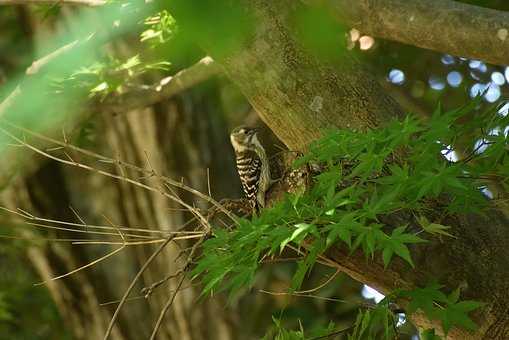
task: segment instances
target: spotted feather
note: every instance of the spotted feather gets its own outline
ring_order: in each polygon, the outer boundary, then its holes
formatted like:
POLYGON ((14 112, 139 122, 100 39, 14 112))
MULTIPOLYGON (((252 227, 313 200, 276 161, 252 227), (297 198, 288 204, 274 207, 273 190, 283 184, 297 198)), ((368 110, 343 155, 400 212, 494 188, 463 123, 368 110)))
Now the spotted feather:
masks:
POLYGON ((262 162, 258 155, 253 151, 247 150, 237 154, 236 160, 237 164, 237 168, 242 185, 244 191, 247 197, 255 206, 255 208, 259 208, 257 202, 256 198, 258 193, 258 183, 260 178, 262 162))

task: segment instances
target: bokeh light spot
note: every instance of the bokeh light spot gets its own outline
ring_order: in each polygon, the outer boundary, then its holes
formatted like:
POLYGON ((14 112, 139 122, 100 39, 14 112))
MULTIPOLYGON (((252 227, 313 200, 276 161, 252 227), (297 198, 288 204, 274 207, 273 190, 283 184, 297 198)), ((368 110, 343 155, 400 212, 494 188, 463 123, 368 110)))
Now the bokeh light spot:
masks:
POLYGON ((479 83, 475 83, 470 89, 470 95, 472 98, 477 96, 481 94, 485 91, 486 87, 486 85, 479 83))
POLYGON ((361 50, 367 50, 374 46, 375 41, 373 37, 369 36, 361 36, 359 40, 359 46, 361 50))
POLYGON ((493 83, 490 83, 487 91, 484 97, 488 102, 493 103, 497 101, 500 98, 501 94, 500 87, 497 85, 493 83))
POLYGON ((394 84, 398 85, 402 85, 405 81, 405 76, 404 72, 398 69, 393 69, 389 72, 388 77, 388 81, 394 84))
POLYGON ((469 63, 469 67, 475 69, 479 68, 480 64, 481 66, 481 61, 479 60, 470 60, 469 63))
POLYGON ((441 61, 443 64, 447 65, 451 65, 455 63, 455 58, 453 56, 446 54, 442 56, 441 61))
POLYGON ((451 71, 447 76, 447 81, 449 85, 453 87, 457 87, 462 83, 463 77, 461 73, 457 71, 451 71))
POLYGON ((432 89, 437 90, 443 90, 445 87, 445 82, 442 78, 435 76, 431 76, 429 79, 429 85, 432 89))
POLYGON ((497 85, 502 85, 505 83, 505 79, 504 75, 500 72, 496 71, 491 74, 491 80, 497 85))
POLYGON ((356 42, 360 38, 360 34, 359 30, 358 30, 354 28, 350 30, 350 38, 352 42, 356 42))

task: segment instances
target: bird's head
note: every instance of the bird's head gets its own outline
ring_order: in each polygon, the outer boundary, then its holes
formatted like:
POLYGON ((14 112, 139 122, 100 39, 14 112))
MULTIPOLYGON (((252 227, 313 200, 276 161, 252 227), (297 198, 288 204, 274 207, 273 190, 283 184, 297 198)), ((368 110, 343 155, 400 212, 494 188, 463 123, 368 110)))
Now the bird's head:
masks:
POLYGON ((230 138, 232 145, 237 152, 239 152, 255 147, 255 144, 259 143, 257 137, 258 129, 244 126, 240 126, 231 131, 230 138))

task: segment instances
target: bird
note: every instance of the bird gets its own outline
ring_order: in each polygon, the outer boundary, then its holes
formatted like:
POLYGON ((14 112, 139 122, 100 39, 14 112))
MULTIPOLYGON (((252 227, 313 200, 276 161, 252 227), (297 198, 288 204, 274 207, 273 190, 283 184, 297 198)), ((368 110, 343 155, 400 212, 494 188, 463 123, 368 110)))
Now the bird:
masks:
POLYGON ((258 129, 246 126, 240 126, 231 131, 230 138, 235 154, 237 170, 241 181, 243 190, 252 207, 255 212, 259 212, 261 208, 265 208, 265 195, 271 184, 271 179, 269 161, 264 148, 258 138, 258 129))

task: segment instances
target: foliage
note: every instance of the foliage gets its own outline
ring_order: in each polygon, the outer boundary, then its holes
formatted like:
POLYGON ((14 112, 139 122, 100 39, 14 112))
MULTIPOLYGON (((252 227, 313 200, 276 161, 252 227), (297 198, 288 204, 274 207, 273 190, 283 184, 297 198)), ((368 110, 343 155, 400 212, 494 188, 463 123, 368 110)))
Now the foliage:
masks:
POLYGON ((376 306, 370 310, 360 311, 354 325, 353 331, 348 337, 348 339, 380 339, 389 340, 396 337, 396 317, 389 307, 389 299, 384 299, 376 306))
POLYGON ((443 331, 447 334, 452 327, 459 326, 469 330, 477 330, 477 325, 468 317, 468 313, 482 306, 482 304, 476 301, 467 300, 463 301, 459 301, 460 289, 458 288, 448 295, 444 294, 441 290, 442 286, 437 284, 432 284, 422 288, 418 288, 411 290, 403 290, 395 292, 396 296, 409 299, 409 304, 407 309, 407 313, 411 314, 419 309, 423 311, 429 319, 441 320, 443 331))
POLYGON ((280 321, 273 317, 274 326, 275 330, 273 331, 268 332, 263 339, 266 340, 272 339, 281 340, 296 340, 305 339, 304 337, 304 333, 302 329, 298 331, 290 331, 284 328, 281 323, 280 321))
POLYGON ((91 97, 98 96, 102 98, 109 94, 116 92, 124 92, 125 88, 131 86, 130 82, 134 81, 142 74, 151 69, 167 70, 171 63, 163 61, 152 63, 143 63, 138 54, 123 61, 116 59, 103 62, 95 62, 88 66, 81 68, 64 79, 55 79, 55 87, 60 91, 67 90, 71 88, 87 89, 91 97))
MULTIPOLYGON (((402 299, 409 301, 408 306, 405 311, 406 315, 410 315, 419 310, 423 311, 430 320, 440 320, 444 331, 446 335, 452 327, 457 326, 470 330, 477 330, 477 325, 469 318, 468 313, 482 306, 479 302, 469 300, 459 301, 460 292, 459 288, 447 295, 441 291, 443 286, 433 283, 423 288, 416 288, 412 290, 397 290, 372 307, 360 310, 354 323, 350 328, 335 331, 333 323, 322 330, 321 336, 341 333, 351 331, 348 336, 348 340, 363 339, 371 340, 380 339, 388 340, 397 338, 398 317, 393 308, 393 300, 402 299)), ((296 331, 290 331, 281 326, 281 322, 274 319, 276 326, 277 334, 276 338, 285 339, 310 339, 304 336, 304 330, 296 331)), ((436 333, 434 329, 427 329, 420 335, 423 340, 437 340, 442 339, 436 333)))
POLYGON ((140 41, 144 42, 145 41, 149 42, 153 46, 158 44, 162 44, 168 42, 174 35, 176 33, 177 27, 175 19, 165 10, 164 10, 154 15, 147 17, 144 22, 145 25, 149 27, 149 28, 141 33, 140 37, 140 41))
MULTIPOLYGON (((508 164, 507 141, 503 134, 483 133, 499 126, 506 126, 509 122, 507 117, 496 114, 494 109, 476 113, 476 118, 460 126, 457 121, 471 115, 479 103, 477 99, 466 107, 443 113, 439 107, 428 121, 421 121, 411 116, 389 124, 383 129, 364 132, 345 130, 330 131, 310 146, 309 153, 296 162, 295 167, 311 164, 322 169, 315 177, 313 187, 304 194, 289 195, 281 202, 249 220, 241 219, 237 228, 230 231, 218 229, 205 244, 203 255, 193 272, 194 277, 201 275, 204 285, 203 294, 226 290, 232 294, 253 284, 256 272, 262 259, 279 255, 289 246, 306 256, 299 261, 288 293, 297 291, 324 251, 333 245, 343 244, 352 252, 360 248, 369 260, 381 255, 385 268, 389 266, 396 255, 413 267, 410 248, 435 236, 454 237, 453 233, 441 221, 446 216, 467 211, 481 213, 487 202, 480 189, 482 179, 487 177, 501 179, 507 185, 508 164), (442 151, 465 136, 472 136, 464 150, 456 150, 465 156, 460 161, 452 162, 439 155, 442 151), (386 217, 396 213, 405 217, 405 223, 396 225, 389 224, 386 217), (481 138, 490 146, 480 154, 475 145, 481 138)), ((479 303, 472 301, 458 301, 459 291, 448 296, 440 291, 440 286, 434 285, 421 289, 396 292, 391 297, 410 299, 409 313, 421 308, 430 318, 440 320, 446 333, 451 327, 458 326, 473 330, 475 326, 467 313, 479 307, 479 303)), ((374 337, 376 325, 382 323, 386 338, 391 338, 388 299, 385 304, 360 314, 351 338, 374 337)))
POLYGON ((310 334, 306 336, 304 330, 301 323, 299 331, 294 331, 286 329, 282 324, 282 322, 274 317, 272 318, 274 325, 272 329, 267 332, 263 339, 270 340, 268 339, 285 340, 292 340, 317 339, 326 338, 332 334, 338 334, 342 331, 336 331, 334 323, 330 322, 326 327, 309 332, 306 332, 310 334))

